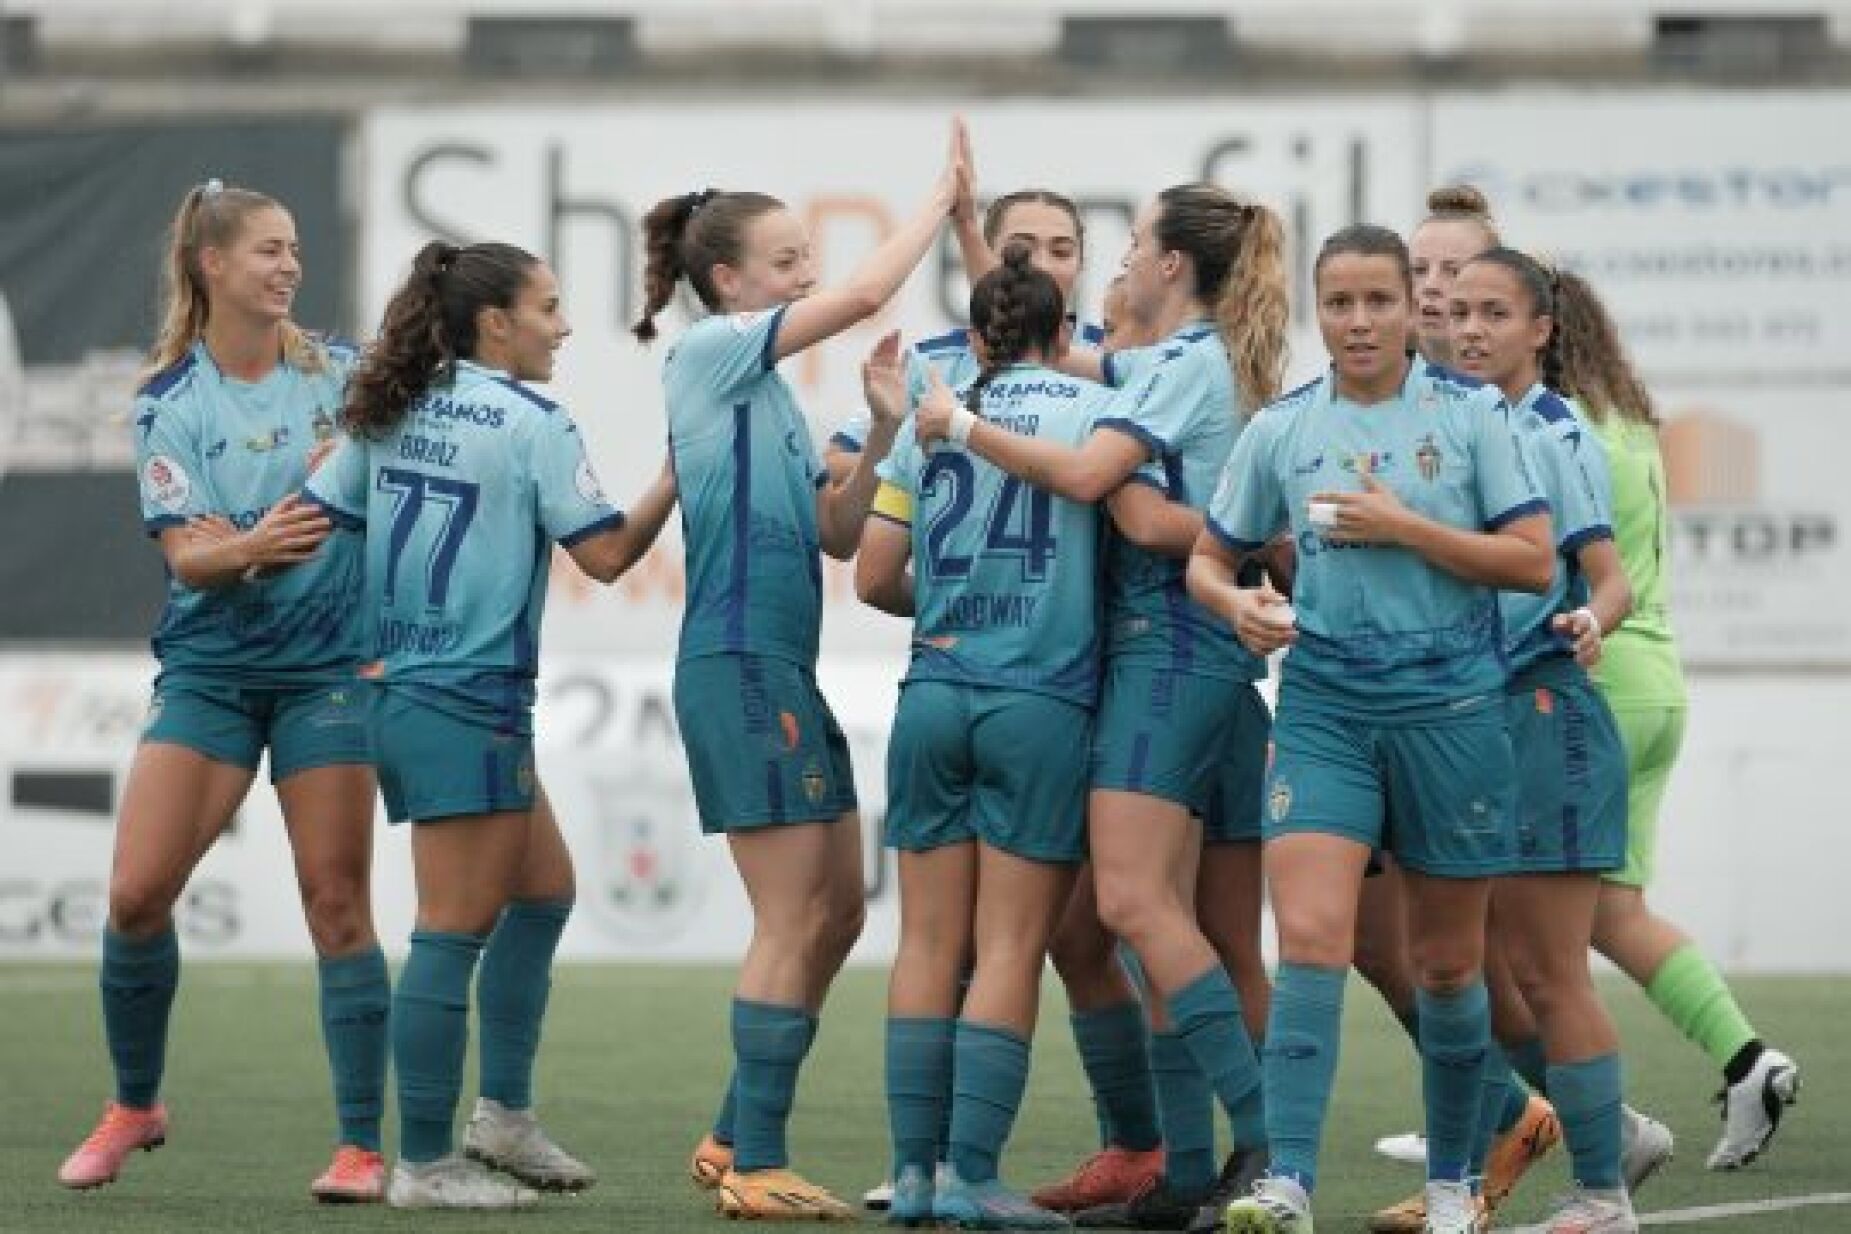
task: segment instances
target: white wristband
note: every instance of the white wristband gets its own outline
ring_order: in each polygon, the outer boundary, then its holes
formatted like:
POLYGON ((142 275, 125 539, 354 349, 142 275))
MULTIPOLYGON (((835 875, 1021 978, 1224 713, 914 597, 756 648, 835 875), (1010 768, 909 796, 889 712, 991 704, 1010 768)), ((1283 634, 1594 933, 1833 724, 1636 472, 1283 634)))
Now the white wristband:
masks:
POLYGON ((949 439, 960 445, 965 445, 978 417, 966 407, 959 406, 952 412, 949 428, 949 439))
POLYGON ((1584 616, 1594 635, 1598 638, 1603 637, 1603 628, 1598 618, 1591 608, 1587 606, 1583 606, 1574 611, 1579 615, 1584 616))

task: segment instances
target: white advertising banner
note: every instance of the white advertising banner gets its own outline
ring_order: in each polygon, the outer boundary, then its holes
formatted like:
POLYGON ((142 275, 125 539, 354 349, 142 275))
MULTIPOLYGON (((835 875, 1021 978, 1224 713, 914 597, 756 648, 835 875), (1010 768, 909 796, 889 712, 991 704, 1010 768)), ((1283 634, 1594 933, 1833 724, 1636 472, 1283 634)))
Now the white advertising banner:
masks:
POLYGON ((1688 661, 1697 665, 1851 664, 1851 544, 1851 498, 1838 465, 1851 446, 1851 164, 1843 134, 1851 130, 1851 97, 1843 94, 1524 94, 1443 97, 1433 104, 1431 142, 1434 182, 1471 181, 1486 190, 1507 243, 1545 253, 1592 277, 1664 412, 1677 579, 1673 610, 1688 661))
MULTIPOLYGON (((701 835, 670 699, 670 663, 559 659, 547 663, 535 716, 538 770, 578 869, 578 906, 561 947, 567 957, 625 959, 714 959, 741 956, 750 935, 750 910, 722 838, 701 835)), ((154 665, 142 656, 0 658, 0 773, 6 778, 0 823, 0 957, 94 957, 103 925, 117 808, 147 707, 154 665)), ((308 955, 291 857, 276 798, 261 774, 232 827, 209 852, 176 910, 176 927, 190 956, 308 955)), ((851 745, 863 815, 869 916, 859 956, 889 956, 897 936, 897 896, 877 839, 884 803, 884 752, 901 666, 877 659, 845 659, 827 665, 819 675, 851 745)), ((380 935, 395 953, 409 934, 415 905, 407 829, 386 825, 382 811, 375 827, 374 899, 380 935)))
MULTIPOLYGON (((1842 717, 1851 707, 1851 683, 1842 678, 1754 680, 1735 676, 1694 681, 1690 732, 1664 807, 1667 828, 1655 901, 1726 966, 1842 972, 1851 905, 1837 884, 1851 857, 1842 763, 1842 717), (1804 913, 1769 913, 1765 889, 1772 884, 1804 913)), ((563 657, 545 663, 536 718, 539 772, 576 863, 579 903, 561 947, 567 959, 735 962, 749 939, 750 912, 723 839, 700 835, 670 701, 667 664, 563 657)), ((139 654, 0 660, 0 959, 94 960, 105 915, 111 854, 125 775, 144 716, 153 665, 139 654)), ((310 957, 289 852, 273 792, 260 776, 231 831, 210 850, 177 908, 176 923, 187 957, 310 957)), ((868 918, 856 960, 887 963, 897 940, 898 908, 892 860, 876 843, 884 804, 884 753, 900 665, 883 660, 843 658, 825 664, 819 677, 852 747, 864 824, 868 918)), ((375 830, 374 902, 381 937, 389 953, 402 955, 414 909, 408 833, 381 820, 375 830)))
MULTIPOLYGON (((726 105, 386 110, 369 115, 364 130, 363 312, 374 323, 418 246, 433 238, 510 240, 547 257, 560 276, 573 329, 552 390, 582 423, 606 488, 619 502, 642 488, 660 465, 664 428, 658 371, 664 343, 646 351, 627 333, 640 307, 640 218, 659 198, 708 186, 764 190, 782 198, 807 222, 824 284, 837 280, 917 206, 943 163, 951 103, 765 101, 726 105)), ((1212 176, 1279 208, 1296 237, 1315 239, 1348 222, 1399 211, 1417 195, 1414 99, 1359 98, 1279 100, 1188 99, 1157 103, 1052 102, 986 103, 969 109, 982 195, 1048 185, 1079 201, 1087 223, 1087 267, 1078 307, 1090 318, 1125 248, 1131 219, 1141 203, 1163 186, 1212 176)), ((549 648, 660 655, 673 646, 683 586, 678 536, 672 528, 649 562, 610 592, 584 582, 568 565, 556 571, 547 632, 549 648)), ((888 314, 782 366, 804 400, 818 442, 860 408, 859 363, 880 333, 898 326, 910 340, 929 337, 962 320, 967 288, 948 241, 913 277, 888 314)), ((827 572, 826 655, 882 649, 891 641, 881 618, 856 603, 846 569, 827 572)), ((1323 354, 1305 325, 1308 249, 1297 243, 1298 371, 1317 368, 1323 354)), ((687 317, 677 308, 662 324, 670 340, 687 317)))

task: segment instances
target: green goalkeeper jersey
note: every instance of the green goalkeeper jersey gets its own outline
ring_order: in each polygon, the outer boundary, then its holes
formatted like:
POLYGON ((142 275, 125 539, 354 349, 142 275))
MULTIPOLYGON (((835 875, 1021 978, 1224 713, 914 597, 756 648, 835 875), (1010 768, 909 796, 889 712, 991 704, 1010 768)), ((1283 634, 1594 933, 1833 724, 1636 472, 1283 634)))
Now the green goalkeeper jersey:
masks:
POLYGON ((1634 594, 1633 613, 1607 638, 1603 656, 1593 675, 1610 705, 1618 709, 1684 706, 1686 694, 1678 646, 1668 610, 1669 576, 1669 532, 1665 474, 1656 428, 1613 413, 1598 423, 1579 409, 1592 426, 1605 451, 1612 485, 1613 526, 1617 547, 1634 594))

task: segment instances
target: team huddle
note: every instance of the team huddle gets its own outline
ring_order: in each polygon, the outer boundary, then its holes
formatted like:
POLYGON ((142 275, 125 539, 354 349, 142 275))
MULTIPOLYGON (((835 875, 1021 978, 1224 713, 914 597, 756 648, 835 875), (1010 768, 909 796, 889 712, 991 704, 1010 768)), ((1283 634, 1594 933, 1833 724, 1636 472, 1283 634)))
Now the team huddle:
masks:
POLYGON ((1289 310, 1283 222, 1269 206, 1205 182, 1164 188, 1140 211, 1099 327, 1076 318, 1085 229, 1070 199, 1038 187, 977 204, 970 139, 959 122, 930 195, 839 286, 818 286, 805 227, 776 197, 714 189, 665 199, 646 215, 643 344, 684 282, 706 312, 665 350, 668 458, 628 509, 606 498, 571 415, 537 392, 569 332, 552 270, 510 244, 426 244, 362 351, 304 334, 288 315, 303 272, 284 205, 213 180, 186 194, 170 241, 166 315, 134 413, 144 520, 171 574, 151 712, 121 805, 99 984, 116 1092, 59 1179, 95 1188, 168 1133, 160 1088, 179 963, 172 908, 268 754, 316 954, 338 1132, 316 1198, 417 1208, 512 1209, 596 1181, 537 1121, 532 1080, 556 948, 575 901, 573 864, 535 769, 532 718, 551 546, 606 584, 640 561, 679 504, 688 579, 673 698, 703 831, 726 837, 754 918, 730 1010, 734 1070, 688 1169, 722 1215, 751 1220, 845 1220, 850 1205, 793 1170, 785 1133, 825 998, 863 924, 862 839, 848 745, 815 680, 823 614, 821 554, 852 561, 859 599, 913 624, 889 745, 884 843, 898 854, 901 923, 885 1022, 890 1181, 869 1196, 891 1223, 984 1229, 1117 1228, 1310 1234, 1348 970, 1357 968, 1405 1026, 1423 1076, 1425 1187, 1371 1217, 1373 1231, 1483 1232, 1528 1165, 1562 1141, 1575 1185, 1547 1222, 1553 1234, 1635 1231, 1631 1194, 1672 1156, 1671 1131, 1625 1104, 1618 1036, 1589 974, 1590 948, 1612 960, 1723 1071, 1723 1133, 1706 1164, 1734 1170, 1762 1153, 1798 1087, 1798 1065, 1760 1039, 1704 953, 1646 905, 1659 804, 1681 740, 1686 697, 1666 601, 1664 483, 1652 405, 1593 286, 1502 242, 1476 190, 1439 189, 1411 235, 1355 224, 1322 240, 1311 282, 1329 368, 1298 390, 1282 391, 1289 310), (866 409, 819 450, 778 363, 868 321, 891 300, 949 226, 971 279, 968 328, 906 348, 887 335, 862 365, 866 409), (1025 1194, 998 1171, 1025 1089, 1045 963, 1063 982, 1101 1144, 1071 1175, 1025 1194), (405 965, 391 983, 369 909, 374 792, 410 831, 418 904, 405 965), (481 1096, 455 1141, 474 990, 481 1096), (388 1055, 396 1078, 400 1143, 389 1168, 381 1140, 388 1055), (1262 896, 1277 926, 1277 967, 1262 962, 1262 896), (1276 709, 1256 689, 1279 659, 1276 709))

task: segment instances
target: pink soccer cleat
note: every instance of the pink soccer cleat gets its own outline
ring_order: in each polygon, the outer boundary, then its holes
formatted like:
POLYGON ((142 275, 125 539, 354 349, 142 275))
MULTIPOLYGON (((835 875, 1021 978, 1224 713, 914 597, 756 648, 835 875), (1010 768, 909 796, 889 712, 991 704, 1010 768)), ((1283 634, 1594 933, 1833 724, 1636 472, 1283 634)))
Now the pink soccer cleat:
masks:
POLYGON ((94 1130, 60 1167, 58 1178, 65 1187, 89 1190, 115 1181, 125 1160, 135 1150, 151 1151, 165 1143, 168 1115, 163 1105, 142 1109, 124 1106, 112 1101, 107 1104, 102 1118, 94 1130))

